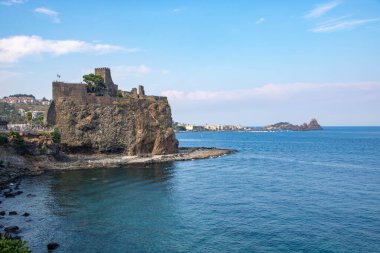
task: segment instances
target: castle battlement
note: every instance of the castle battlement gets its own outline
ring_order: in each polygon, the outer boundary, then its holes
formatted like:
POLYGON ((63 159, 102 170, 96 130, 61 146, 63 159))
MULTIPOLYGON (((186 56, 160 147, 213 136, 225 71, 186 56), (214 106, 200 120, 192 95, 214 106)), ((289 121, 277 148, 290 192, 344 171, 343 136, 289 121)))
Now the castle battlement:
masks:
POLYGON ((167 101, 167 97, 155 96, 147 96, 145 93, 144 86, 140 85, 136 88, 132 88, 131 92, 118 90, 118 85, 114 84, 112 78, 110 68, 103 67, 101 68, 95 68, 95 74, 103 77, 107 90, 105 94, 97 95, 93 93, 87 91, 87 84, 83 83, 69 83, 58 81, 53 81, 52 86, 53 100, 72 100, 79 104, 88 103, 110 105, 117 101, 125 99, 147 99, 150 101, 167 101))

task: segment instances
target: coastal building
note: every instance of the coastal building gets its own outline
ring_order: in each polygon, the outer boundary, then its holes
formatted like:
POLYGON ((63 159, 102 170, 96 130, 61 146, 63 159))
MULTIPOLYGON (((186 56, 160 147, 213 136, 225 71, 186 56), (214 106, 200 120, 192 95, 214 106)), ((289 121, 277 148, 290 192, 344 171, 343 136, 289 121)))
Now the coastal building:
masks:
POLYGON ((25 117, 25 113, 26 113, 25 109, 20 108, 18 111, 18 113, 21 117, 25 117))
POLYGON ((36 100, 34 96, 32 95, 11 95, 11 96, 0 99, 0 102, 3 102, 11 104, 35 104, 36 102, 36 100))
POLYGON ((42 105, 50 105, 51 101, 47 99, 44 97, 42 99, 38 99, 37 102, 42 105))
POLYGON ((38 116, 39 115, 44 115, 44 112, 42 111, 31 111, 32 115, 32 119, 36 119, 38 116))
POLYGON ((223 130, 223 126, 221 125, 209 125, 207 124, 203 127, 206 129, 212 131, 221 131, 223 130))

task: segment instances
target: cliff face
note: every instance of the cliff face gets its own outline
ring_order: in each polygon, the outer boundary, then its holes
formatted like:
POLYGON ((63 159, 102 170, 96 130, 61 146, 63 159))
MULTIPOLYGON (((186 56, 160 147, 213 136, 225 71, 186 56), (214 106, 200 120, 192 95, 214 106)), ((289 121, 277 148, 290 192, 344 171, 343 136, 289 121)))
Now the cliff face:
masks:
POLYGON ((61 146, 63 150, 69 151, 113 153, 124 153, 129 155, 158 154, 169 154, 178 152, 178 142, 173 131, 172 126, 171 110, 166 99, 157 100, 146 98, 123 98, 115 100, 112 104, 80 103, 72 99, 56 99, 49 110, 49 114, 52 115, 55 126, 61 131, 61 146))

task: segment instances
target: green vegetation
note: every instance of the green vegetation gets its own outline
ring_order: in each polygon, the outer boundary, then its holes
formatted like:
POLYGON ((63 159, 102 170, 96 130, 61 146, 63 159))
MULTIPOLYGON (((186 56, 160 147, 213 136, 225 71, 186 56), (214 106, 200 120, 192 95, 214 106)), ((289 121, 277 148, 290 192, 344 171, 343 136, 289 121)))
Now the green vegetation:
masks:
POLYGON ((17 239, 8 239, 2 236, 0 239, 0 253, 30 253, 32 252, 26 244, 28 242, 17 239))
POLYGON ((15 94, 13 95, 8 96, 10 97, 25 97, 36 98, 31 94, 15 94))
POLYGON ((165 97, 163 100, 163 102, 165 105, 169 105, 168 101, 165 97))
POLYGON ((103 77, 90 73, 92 74, 84 75, 83 76, 83 80, 87 85, 87 92, 99 94, 101 94, 102 91, 106 89, 106 86, 103 77))
POLYGON ((41 114, 39 114, 39 116, 38 114, 36 118, 37 122, 43 122, 44 118, 45 117, 41 114))
POLYGON ((17 124, 21 124, 25 122, 24 118, 20 116, 17 109, 13 105, 6 103, 0 102, 0 115, 2 115, 6 117, 9 121, 11 123, 17 124))
POLYGON ((177 122, 174 122, 173 125, 173 129, 176 131, 186 131, 186 128, 183 126, 179 126, 177 122))
POLYGON ((35 123, 39 126, 42 126, 43 124, 44 118, 43 114, 38 114, 35 119, 35 123))
POLYGON ((26 115, 25 115, 28 122, 31 122, 33 117, 32 114, 32 112, 27 112, 26 115))
POLYGON ((6 135, 7 134, 0 134, 0 145, 4 145, 4 144, 8 143, 8 139, 6 135))
POLYGON ((123 97, 123 91, 121 90, 117 90, 117 97, 123 97))
POLYGON ((54 143, 59 143, 61 138, 61 135, 58 129, 54 129, 54 131, 50 133, 50 135, 54 143))
POLYGON ((20 135, 18 132, 11 131, 9 134, 11 144, 13 144, 15 148, 18 153, 22 154, 24 153, 26 149, 24 140, 20 135))

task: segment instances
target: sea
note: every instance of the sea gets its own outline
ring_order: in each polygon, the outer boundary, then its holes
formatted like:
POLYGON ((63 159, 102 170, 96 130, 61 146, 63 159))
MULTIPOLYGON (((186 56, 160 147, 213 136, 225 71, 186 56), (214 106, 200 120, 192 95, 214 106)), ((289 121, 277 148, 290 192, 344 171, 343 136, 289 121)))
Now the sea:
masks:
POLYGON ((19 212, 13 216, 6 215, 0 222, 4 226, 16 225, 20 227, 22 237, 34 252, 47 252, 46 244, 56 241, 60 246, 55 252, 202 252, 380 252, 380 127, 327 127, 322 131, 292 132, 194 132, 176 134, 182 147, 211 147, 237 149, 236 153, 213 159, 186 161, 163 164, 142 165, 120 168, 109 168, 48 173, 23 179, 20 188, 24 193, 15 198, 1 199, 0 210, 19 212), (19 215, 25 212, 31 213, 29 217, 19 215))

